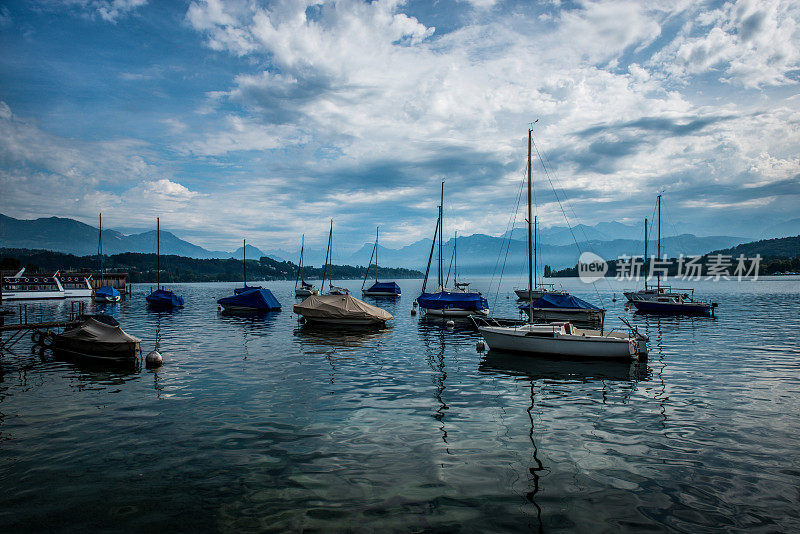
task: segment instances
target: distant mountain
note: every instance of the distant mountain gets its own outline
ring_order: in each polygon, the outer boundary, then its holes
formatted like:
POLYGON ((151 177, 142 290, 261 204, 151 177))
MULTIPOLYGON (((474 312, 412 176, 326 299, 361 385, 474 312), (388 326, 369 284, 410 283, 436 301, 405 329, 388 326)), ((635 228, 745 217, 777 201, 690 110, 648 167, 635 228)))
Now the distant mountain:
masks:
MULTIPOLYGON (((31 220, 20 220, 0 214, 0 246, 10 248, 42 249, 78 255, 87 255, 96 254, 98 250, 99 229, 69 218, 50 217, 31 220)), ((156 249, 156 231, 152 230, 138 234, 126 235, 111 229, 103 229, 103 250, 105 254, 116 254, 126 252, 153 253, 156 249)), ((180 239, 170 232, 162 230, 160 245, 162 254, 169 254, 202 259, 232 257, 233 253, 207 250, 201 247, 180 239)))
MULTIPOLYGON (((252 259, 257 260, 264 256, 268 256, 258 248, 254 246, 248 244, 246 247, 246 259, 252 259)), ((236 259, 242 259, 243 248, 239 246, 234 252, 230 253, 228 257, 236 259)), ((284 261, 279 258, 274 258, 270 257, 270 259, 273 259, 277 261, 284 261)))
POLYGON ((770 238, 779 238, 800 235, 800 218, 796 218, 773 225, 764 230, 759 237, 767 239, 770 238))
POLYGON ((770 239, 740 244, 731 248, 713 251, 709 255, 721 254, 736 257, 743 255, 747 258, 753 257, 757 254, 760 254, 762 258, 794 258, 800 256, 800 235, 799 236, 770 239))

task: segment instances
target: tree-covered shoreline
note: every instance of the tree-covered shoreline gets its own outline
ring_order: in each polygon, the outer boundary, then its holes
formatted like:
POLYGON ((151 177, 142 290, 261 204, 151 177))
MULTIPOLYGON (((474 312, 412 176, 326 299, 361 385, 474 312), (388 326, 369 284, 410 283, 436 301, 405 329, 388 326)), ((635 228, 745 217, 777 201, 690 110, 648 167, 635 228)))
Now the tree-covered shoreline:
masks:
MULTIPOLYGON (((242 281, 243 273, 242 260, 233 259, 198 259, 165 254, 160 261, 161 266, 160 279, 164 283, 193 282, 242 281)), ((51 274, 57 270, 79 270, 96 271, 98 267, 98 255, 80 256, 44 250, 0 248, 0 270, 13 271, 25 267, 29 273, 39 272, 51 274)), ((154 283, 157 277, 156 254, 123 253, 103 257, 103 268, 109 272, 127 272, 129 283, 154 283)), ((246 260, 248 280, 294 280, 297 275, 297 265, 288 261, 278 261, 268 257, 263 257, 258 260, 246 260)), ((357 279, 364 278, 367 268, 363 266, 327 265, 327 276, 336 279, 357 279)), ((412 269, 380 267, 380 276, 387 279, 420 278, 424 273, 412 269)), ((308 280, 322 278, 322 267, 303 266, 303 277, 308 280)))

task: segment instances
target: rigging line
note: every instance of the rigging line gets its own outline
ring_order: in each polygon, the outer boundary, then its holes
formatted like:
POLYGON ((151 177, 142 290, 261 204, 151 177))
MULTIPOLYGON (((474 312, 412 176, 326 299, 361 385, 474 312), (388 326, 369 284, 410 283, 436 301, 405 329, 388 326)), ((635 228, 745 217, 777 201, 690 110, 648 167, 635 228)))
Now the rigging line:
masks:
MULTIPOLYGON (((499 275, 497 288, 492 308, 495 310, 499 296, 500 289, 505 268, 512 240, 514 227, 516 222, 516 218, 518 214, 525 182, 524 174, 527 170, 527 164, 526 168, 523 172, 523 178, 520 182, 519 190, 517 195, 515 208, 509 217, 509 222, 506 227, 506 239, 501 243, 500 252, 502 256, 503 244, 506 248, 502 267, 499 275)), ((500 254, 498 256, 492 278, 492 284, 500 259, 500 254)), ((491 282, 490 284, 490 292, 491 290, 491 282)))
MULTIPOLYGON (((560 200, 556 189, 551 178, 550 173, 545 165, 545 160, 542 156, 535 141, 532 138, 532 142, 543 168, 556 200, 568 226, 571 235, 576 246, 582 255, 583 251, 575 237, 575 234, 569 221, 569 218, 560 200)), ((595 284, 593 282, 592 286, 603 307, 605 308, 605 304, 603 299, 595 284)), ((609 283, 607 279, 606 282, 609 286, 609 289, 611 289, 610 281, 609 283)), ((564 201, 567 202, 566 196, 564 201)))
MULTIPOLYGON (((497 275, 497 271, 504 246, 508 249, 510 246, 517 215, 518 215, 519 205, 525 181, 524 178, 520 182, 520 188, 516 198, 516 202, 515 209, 511 211, 506 227, 505 236, 507 237, 502 240, 499 252, 497 256, 496 262, 492 272, 492 276, 490 280, 489 293, 494 283, 494 280, 497 275)), ((501 281, 502 281, 502 275, 501 273, 498 283, 496 294, 499 294, 501 281)), ((494 301, 496 305, 497 296, 494 301)), ((508 251, 506 251, 506 256, 507 258, 508 251)))

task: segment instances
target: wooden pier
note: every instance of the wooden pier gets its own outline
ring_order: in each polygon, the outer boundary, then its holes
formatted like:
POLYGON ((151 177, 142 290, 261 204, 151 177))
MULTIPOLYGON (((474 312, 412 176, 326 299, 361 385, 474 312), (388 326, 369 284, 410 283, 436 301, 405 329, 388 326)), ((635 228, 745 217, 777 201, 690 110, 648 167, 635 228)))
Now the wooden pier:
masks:
POLYGON ((84 302, 74 302, 71 308, 69 316, 66 320, 43 320, 42 307, 39 308, 38 320, 36 320, 37 311, 35 307, 30 310, 27 304, 18 304, 17 321, 12 324, 7 324, 8 316, 0 317, 0 354, 9 350, 29 333, 33 336, 38 332, 46 333, 52 330, 64 330, 77 326, 81 323, 80 317, 85 314, 86 307, 84 302), (10 336, 5 338, 3 334, 10 331, 10 336))

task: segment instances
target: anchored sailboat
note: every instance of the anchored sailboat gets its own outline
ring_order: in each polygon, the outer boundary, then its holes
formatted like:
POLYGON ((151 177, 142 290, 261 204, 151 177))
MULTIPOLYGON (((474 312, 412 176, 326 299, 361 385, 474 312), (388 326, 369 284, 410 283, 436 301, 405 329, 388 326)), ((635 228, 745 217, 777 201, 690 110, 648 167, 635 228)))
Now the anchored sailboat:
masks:
POLYGON ((421 294, 416 300, 420 307, 427 315, 447 317, 466 317, 474 314, 485 315, 489 313, 487 300, 478 292, 467 292, 468 283, 456 284, 452 290, 445 289, 446 284, 443 274, 442 239, 444 182, 442 182, 441 195, 441 200, 434 238, 431 249, 421 294), (438 287, 433 293, 426 292, 427 281, 434 250, 437 240, 438 233, 438 287))
POLYGON ((183 307, 184 301, 182 297, 175 294, 171 291, 161 288, 160 281, 160 221, 157 217, 157 289, 145 298, 150 308, 166 310, 183 307))
MULTIPOLYGON (((661 275, 660 270, 656 272, 657 282, 655 287, 648 287, 647 280, 648 275, 647 268, 647 219, 645 219, 645 246, 644 250, 645 272, 644 290, 624 293, 629 302, 635 306, 638 312, 671 315, 690 315, 713 316, 717 303, 705 300, 694 300, 693 295, 693 289, 681 289, 661 284, 661 275)), ((660 260, 661 258, 661 193, 657 197, 657 253, 660 260)))
POLYGON ((301 239, 301 248, 296 280, 295 287, 295 297, 306 297, 317 293, 317 291, 312 284, 305 281, 302 274, 304 249, 304 234, 301 239))
POLYGON ((554 289, 554 284, 545 284, 537 280, 537 256, 538 216, 534 216, 533 251, 534 264, 533 273, 533 290, 529 291, 527 288, 515 288, 514 291, 517 296, 518 300, 524 300, 528 301, 532 298, 535 300, 547 295, 568 295, 568 292, 554 289))
POLYGON ((376 238, 372 253, 370 258, 362 287, 362 295, 374 297, 398 297, 401 293, 401 289, 394 281, 390 282, 380 282, 378 279, 378 244, 379 228, 376 226, 376 238), (369 289, 364 289, 368 277, 373 255, 375 259, 375 282, 369 289))
POLYGON ((103 261, 102 238, 102 213, 99 216, 99 244, 98 257, 100 277, 100 287, 95 291, 94 298, 95 302, 102 303, 108 303, 119 302, 121 298, 121 295, 119 291, 111 286, 103 285, 104 280, 103 273, 103 261))
POLYGON ((217 300, 217 302, 225 311, 234 312, 258 312, 279 311, 282 307, 269 289, 265 289, 258 286, 247 286, 246 279, 246 240, 243 240, 243 287, 234 290, 234 295, 217 300))
MULTIPOLYGON (((530 355, 546 355, 606 359, 627 358, 646 350, 646 337, 639 334, 632 326, 627 333, 578 328, 570 322, 555 322, 544 324, 533 324, 531 317, 524 325, 505 326, 498 320, 489 318, 473 316, 471 317, 490 349, 518 352, 530 355)), ((532 198, 531 143, 532 130, 528 129, 528 218, 528 290, 531 297, 534 289, 533 275, 532 234, 532 198)), ((534 299, 530 298, 528 305, 534 309, 534 299)))

